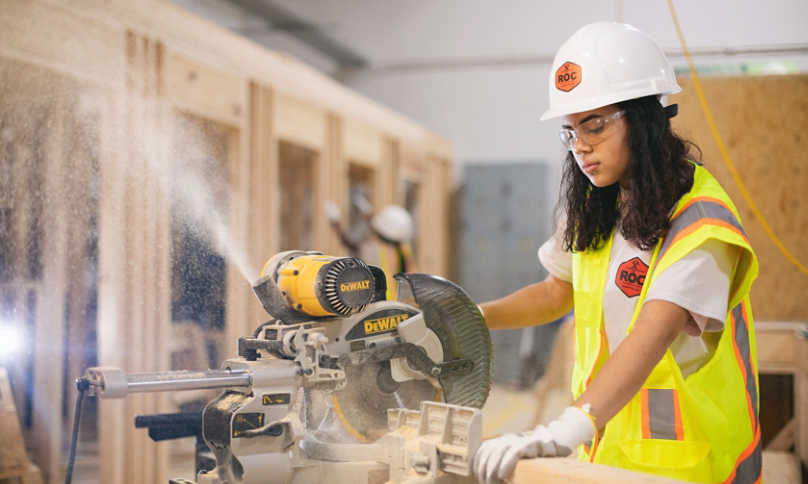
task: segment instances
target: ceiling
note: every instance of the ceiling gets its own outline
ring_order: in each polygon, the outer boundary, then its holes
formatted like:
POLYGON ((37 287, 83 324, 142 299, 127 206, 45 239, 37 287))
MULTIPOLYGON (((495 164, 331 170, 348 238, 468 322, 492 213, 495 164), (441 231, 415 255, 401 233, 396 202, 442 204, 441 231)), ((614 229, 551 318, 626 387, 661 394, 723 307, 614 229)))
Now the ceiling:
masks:
MULTIPOLYGON (((340 77, 356 70, 393 71, 442 68, 531 64, 549 64, 560 44, 580 26, 593 21, 613 20, 627 22, 650 34, 670 56, 681 55, 681 49, 666 2, 641 0, 581 0, 561 3, 546 0, 326 0, 169 0, 174 3, 239 33, 269 48, 286 52, 330 75, 340 77)), ((721 0, 714 2, 708 11, 700 0, 675 0, 675 6, 685 35, 695 55, 734 55, 759 51, 808 55, 808 34, 803 27, 808 21, 808 2, 797 0, 772 0, 768 2, 721 0)))

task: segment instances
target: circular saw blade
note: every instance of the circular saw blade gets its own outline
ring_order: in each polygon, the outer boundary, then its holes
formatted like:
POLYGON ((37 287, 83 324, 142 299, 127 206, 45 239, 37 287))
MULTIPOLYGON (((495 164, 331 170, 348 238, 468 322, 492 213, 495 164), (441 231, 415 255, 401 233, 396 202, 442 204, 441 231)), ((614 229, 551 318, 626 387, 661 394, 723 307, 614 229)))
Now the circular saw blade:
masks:
POLYGON ((403 382, 397 382, 392 379, 389 360, 381 362, 345 368, 347 385, 340 391, 334 393, 335 401, 335 409, 342 423, 355 436, 365 436, 369 430, 387 429, 387 410, 393 408, 419 409, 421 401, 437 401, 440 397, 439 391, 425 380, 410 380, 403 382))

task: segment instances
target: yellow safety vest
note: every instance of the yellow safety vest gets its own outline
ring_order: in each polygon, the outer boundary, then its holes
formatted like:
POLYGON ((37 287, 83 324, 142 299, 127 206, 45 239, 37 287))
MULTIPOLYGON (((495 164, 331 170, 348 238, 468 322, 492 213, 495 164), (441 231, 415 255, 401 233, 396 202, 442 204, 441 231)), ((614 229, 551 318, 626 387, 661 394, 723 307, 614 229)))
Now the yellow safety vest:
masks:
POLYGON ((386 295, 388 300, 396 300, 398 296, 398 282, 394 277, 395 274, 406 272, 416 272, 417 270, 413 253, 412 248, 409 242, 402 242, 400 246, 404 257, 405 267, 401 267, 400 258, 395 245, 379 241, 377 245, 379 264, 386 276, 387 290, 386 295))
MULTIPOLYGON (((679 200, 671 218, 672 224, 666 236, 656 245, 645 281, 628 332, 632 330, 648 290, 664 270, 709 239, 717 239, 739 247, 739 257, 733 272, 726 324, 714 355, 706 365, 685 380, 669 348, 654 369, 638 394, 608 423, 596 449, 585 445, 579 448, 579 458, 602 464, 695 482, 746 484, 761 482, 762 462, 758 408, 759 401, 756 347, 749 291, 758 271, 758 262, 741 226, 736 208, 713 176, 700 166, 696 166, 692 190, 679 200)), ((572 390, 576 398, 582 394, 608 357, 602 308, 613 235, 599 249, 573 253, 573 280, 575 307, 575 362, 572 381, 572 390)))

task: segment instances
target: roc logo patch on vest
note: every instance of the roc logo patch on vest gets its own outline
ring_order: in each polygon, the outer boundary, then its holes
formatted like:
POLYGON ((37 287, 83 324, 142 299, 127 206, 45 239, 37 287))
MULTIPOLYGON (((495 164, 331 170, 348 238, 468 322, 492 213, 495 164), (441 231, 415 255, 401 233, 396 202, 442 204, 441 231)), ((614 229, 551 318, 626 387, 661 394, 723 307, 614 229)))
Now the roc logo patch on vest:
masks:
POLYGON ((582 80, 582 71, 581 66, 571 62, 566 62, 555 72, 555 84, 558 89, 567 93, 580 84, 582 80))
POLYGON ((629 298, 636 297, 641 293, 649 267, 639 257, 635 257, 620 264, 617 271, 615 281, 618 288, 629 298))

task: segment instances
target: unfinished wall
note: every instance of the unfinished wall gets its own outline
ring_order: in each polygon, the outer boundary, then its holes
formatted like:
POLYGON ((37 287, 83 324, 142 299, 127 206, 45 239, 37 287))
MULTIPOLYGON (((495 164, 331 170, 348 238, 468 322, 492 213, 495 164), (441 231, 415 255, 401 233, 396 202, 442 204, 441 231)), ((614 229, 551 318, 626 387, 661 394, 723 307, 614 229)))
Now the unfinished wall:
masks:
MULTIPOLYGON (((750 77, 702 78, 701 83, 720 136, 749 193, 773 231, 784 245, 804 266, 808 266, 808 245, 805 238, 808 233, 808 166, 805 153, 808 148, 808 75, 750 77)), ((760 320, 803 320, 808 318, 808 307, 805 296, 808 291, 808 278, 787 260, 770 240, 742 196, 722 158, 710 131, 691 79, 678 79, 684 91, 670 99, 680 104, 680 113, 673 121, 674 126, 701 148, 705 165, 719 180, 738 208, 749 240, 759 259, 760 273, 751 290, 755 317, 760 320)))
MULTIPOLYGON (((267 50, 161 1, 95 0, 8 0, 0 10, 0 290, 3 323, 24 331, 28 354, 10 369, 30 452, 50 484, 64 480, 63 442, 70 429, 75 393, 73 382, 89 364, 120 367, 131 373, 170 370, 172 349, 193 354, 171 335, 191 320, 207 331, 205 338, 218 344, 218 359, 235 356, 236 338, 248 334, 267 317, 249 288, 264 262, 281 249, 300 248, 341 255, 347 252, 325 218, 324 203, 331 199, 348 215, 351 165, 367 170, 375 209, 392 202, 417 209, 419 269, 446 276, 447 266, 452 150, 447 142, 397 114, 360 96, 294 60, 267 50), (193 279, 217 278, 224 306, 191 312, 182 304, 200 295, 180 292, 176 286, 193 279), (181 265, 194 251, 204 252, 208 265, 183 275, 181 265), (224 271, 212 256, 214 251, 226 260, 224 271), (418 190, 405 190, 406 182, 418 183, 418 190)), ((177 403, 165 395, 135 395, 123 401, 103 401, 85 411, 86 423, 98 423, 96 459, 100 483, 166 483, 171 454, 166 443, 156 444, 131 424, 133 415, 174 411, 177 403)))

